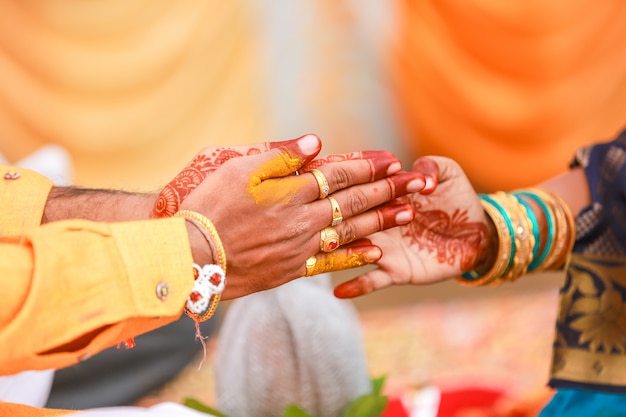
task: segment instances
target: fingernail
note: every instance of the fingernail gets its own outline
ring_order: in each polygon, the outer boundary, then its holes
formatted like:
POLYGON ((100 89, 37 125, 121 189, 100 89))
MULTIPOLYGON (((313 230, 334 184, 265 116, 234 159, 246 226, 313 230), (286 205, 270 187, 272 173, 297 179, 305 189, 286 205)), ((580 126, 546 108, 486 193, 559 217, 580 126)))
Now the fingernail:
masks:
POLYGON ((423 188, 424 191, 431 191, 434 186, 434 182, 433 178, 429 176, 425 176, 425 184, 423 188))
POLYGON ((383 223, 382 226, 383 230, 389 229, 398 225, 398 217, 403 213, 407 212, 411 213, 410 216, 412 216, 413 209, 410 205, 406 204, 391 204, 384 206, 379 209, 382 216, 383 223))
POLYGON ((304 155, 314 155, 319 151, 320 147, 320 141, 317 136, 312 134, 308 134, 298 139, 298 145, 300 149, 304 155))
POLYGON ((400 225, 407 224, 411 222, 414 218, 414 211, 412 210, 404 210, 397 214, 395 218, 397 224, 400 225))
POLYGON ((407 192, 410 192, 409 193, 422 191, 425 187, 427 183, 424 178, 420 177, 412 180, 407 184, 407 192))
POLYGON ((363 294, 362 293, 360 286, 357 281, 351 281, 341 284, 334 289, 334 295, 338 298, 353 298, 363 294))
POLYGON ((390 164, 386 174, 390 175, 400 171, 402 168, 401 162, 397 161, 390 164))
POLYGON ((365 252, 363 255, 364 260, 370 263, 373 263, 379 260, 382 256, 382 252, 380 248, 376 247, 372 247, 372 248, 365 252))

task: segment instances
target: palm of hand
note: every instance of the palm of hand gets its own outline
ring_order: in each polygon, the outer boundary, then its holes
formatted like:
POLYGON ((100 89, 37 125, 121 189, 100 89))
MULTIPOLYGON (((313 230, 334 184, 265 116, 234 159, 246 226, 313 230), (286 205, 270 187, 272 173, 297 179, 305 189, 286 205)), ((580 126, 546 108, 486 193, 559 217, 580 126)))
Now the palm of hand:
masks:
MULTIPOLYGON (((451 159, 439 157, 427 157, 437 162, 438 172, 435 176, 436 188, 429 194, 414 193, 404 198, 412 204, 416 212, 414 220, 409 224, 376 233, 370 237, 372 243, 382 249, 383 255, 378 264, 379 268, 336 287, 335 294, 339 297, 353 297, 394 285, 433 283, 457 276, 473 267, 478 259, 480 249, 488 230, 486 220, 480 200, 461 168, 451 159)), ((417 161, 414 170, 419 171, 417 161)))

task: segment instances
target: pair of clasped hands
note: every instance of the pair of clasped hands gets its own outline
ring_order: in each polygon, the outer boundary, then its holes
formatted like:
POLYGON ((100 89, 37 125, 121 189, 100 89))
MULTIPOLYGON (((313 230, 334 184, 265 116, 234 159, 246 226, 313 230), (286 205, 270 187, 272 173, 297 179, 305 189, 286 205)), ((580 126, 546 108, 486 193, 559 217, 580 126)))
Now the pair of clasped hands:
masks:
MULTIPOLYGON (((316 158, 321 150, 321 141, 316 135, 306 135, 297 139, 240 146, 205 148, 158 195, 151 217, 168 217, 180 210, 193 210, 201 213, 213 222, 224 246, 227 262, 227 283, 221 299, 230 299, 273 288, 300 277, 376 263, 378 268, 338 285, 333 292, 340 298, 356 297, 391 285, 428 283, 458 275, 478 261, 478 243, 486 231, 486 220, 477 196, 458 165, 445 157, 425 157, 415 161, 412 172, 403 171, 399 160, 389 151, 367 151, 316 158), (334 237, 331 248, 327 248, 329 228, 334 237)), ((189 231, 192 254, 196 263, 211 263, 213 259, 203 236, 192 226, 189 231)))

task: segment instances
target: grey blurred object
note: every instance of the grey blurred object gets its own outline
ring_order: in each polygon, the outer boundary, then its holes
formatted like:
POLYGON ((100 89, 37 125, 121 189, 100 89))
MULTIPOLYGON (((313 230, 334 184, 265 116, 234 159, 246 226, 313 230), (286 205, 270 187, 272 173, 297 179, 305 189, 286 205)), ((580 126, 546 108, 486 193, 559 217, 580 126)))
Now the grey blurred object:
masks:
MULTIPOLYGON (((137 346, 131 349, 113 347, 105 350, 89 359, 69 367, 56 371, 46 407, 51 408, 76 409, 130 405, 172 380, 202 352, 202 346, 195 338, 195 322, 183 315, 180 319, 160 328, 135 338, 137 346)), ((212 320, 201 323, 201 333, 205 336, 213 336, 219 320, 219 311, 212 320)))
POLYGON ((371 387, 358 317, 351 303, 333 297, 328 276, 320 276, 312 278, 299 279, 275 289, 251 295, 234 301, 227 312, 220 331, 215 363, 217 404, 220 411, 232 417, 279 417, 288 405, 295 404, 316 417, 336 417, 358 396, 371 392, 371 387))

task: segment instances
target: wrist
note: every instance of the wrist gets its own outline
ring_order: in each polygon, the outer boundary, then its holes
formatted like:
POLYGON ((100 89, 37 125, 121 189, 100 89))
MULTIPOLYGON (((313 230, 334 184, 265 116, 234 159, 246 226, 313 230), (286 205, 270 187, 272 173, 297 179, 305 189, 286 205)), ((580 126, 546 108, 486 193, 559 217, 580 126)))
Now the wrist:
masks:
POLYGON ((210 241, 210 237, 207 237, 206 233, 198 223, 193 219, 185 217, 185 224, 187 229, 193 261, 198 264, 202 265, 214 263, 214 255, 210 241))
MULTIPOLYGON (((182 210, 175 213, 173 217, 182 217, 198 231, 206 241, 211 253, 209 262, 193 263, 194 275, 194 287, 187 301, 184 313, 197 322, 208 320, 215 312, 225 285, 227 264, 225 252, 220 238, 212 222, 202 214, 188 210, 182 210)), ((195 256, 204 257, 201 252, 195 256)))
POLYGON ((484 214, 485 220, 487 228, 487 232, 478 249, 478 254, 475 265, 471 269, 481 274, 489 270, 493 266, 497 259, 499 244, 499 240, 496 226, 490 216, 484 214))

